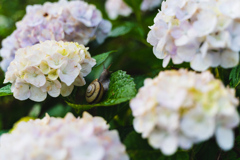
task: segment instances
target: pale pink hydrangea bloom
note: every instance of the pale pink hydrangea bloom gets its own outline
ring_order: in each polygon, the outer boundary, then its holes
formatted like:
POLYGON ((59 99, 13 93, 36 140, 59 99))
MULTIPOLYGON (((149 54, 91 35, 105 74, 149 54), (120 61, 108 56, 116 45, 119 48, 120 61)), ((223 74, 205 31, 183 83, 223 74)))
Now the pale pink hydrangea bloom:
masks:
POLYGON ((87 3, 83 1, 75 1, 59 0, 59 2, 51 3, 47 2, 42 5, 32 5, 27 6, 26 10, 26 14, 22 20, 16 23, 17 29, 8 37, 2 41, 2 48, 0 51, 1 56, 3 59, 1 63, 1 67, 5 72, 11 61, 14 59, 16 50, 24 47, 31 46, 45 40, 68 41, 75 42, 86 45, 90 40, 96 39, 100 44, 104 41, 110 31, 112 26, 110 22, 103 19, 100 11, 93 5, 87 3))
POLYGON ((117 130, 109 130, 109 126, 103 118, 99 117, 93 117, 85 111, 82 118, 75 118, 70 112, 63 118, 59 118, 49 117, 48 113, 43 119, 31 120, 27 122, 20 122, 17 126, 11 133, 3 134, 0 138, 0 159, 5 160, 53 160, 130 160, 125 150, 125 146, 121 142, 117 130))
POLYGON ((134 118, 133 124, 135 129, 138 133, 141 133, 143 138, 147 138, 150 145, 154 148, 159 149, 166 155, 170 155, 175 153, 179 147, 182 149, 189 149, 196 143, 208 140, 210 138, 215 135, 218 145, 224 150, 230 150, 234 144, 234 132, 232 129, 239 125, 239 117, 237 109, 239 102, 235 95, 235 89, 225 88, 224 84, 219 80, 214 78, 212 74, 208 71, 201 73, 197 73, 181 69, 179 71, 173 70, 160 72, 158 76, 153 79, 145 79, 143 87, 139 89, 137 96, 130 101, 130 106, 132 110, 134 118))
POLYGON ((93 66, 96 64, 96 60, 92 58, 90 54, 84 46, 80 45, 76 42, 51 41, 47 41, 39 43, 30 47, 22 48, 17 50, 15 58, 10 64, 6 73, 4 83, 12 82, 12 89, 13 95, 16 99, 23 100, 30 99, 34 101, 43 101, 47 97, 47 93, 53 97, 58 97, 60 94, 65 97, 70 95, 75 85, 76 86, 82 86, 86 84, 84 77, 88 75, 91 71, 93 66))
POLYGON ((179 64, 183 62, 190 62, 191 66, 194 70, 201 71, 207 70, 210 67, 215 67, 220 66, 224 68, 231 68, 237 65, 239 61, 240 41, 240 12, 238 8, 240 7, 240 0, 168 0, 162 3, 162 7, 154 20, 154 25, 150 27, 151 31, 149 32, 147 40, 153 47, 153 51, 156 57, 163 60, 163 66, 166 67, 171 58, 174 64, 179 64))

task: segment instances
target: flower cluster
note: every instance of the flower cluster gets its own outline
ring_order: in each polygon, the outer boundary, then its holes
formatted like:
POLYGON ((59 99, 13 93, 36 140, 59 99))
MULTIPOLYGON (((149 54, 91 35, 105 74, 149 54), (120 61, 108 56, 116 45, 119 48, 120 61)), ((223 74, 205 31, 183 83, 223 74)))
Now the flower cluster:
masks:
POLYGON ((224 150, 228 150, 232 148, 234 143, 234 132, 231 130, 239 124, 239 116, 236 108, 239 104, 238 100, 235 96, 235 89, 225 88, 223 84, 220 80, 214 79, 213 75, 208 70, 200 74, 182 69, 178 71, 174 71, 176 70, 160 72, 156 78, 152 79, 147 79, 144 81, 144 85, 139 91, 137 95, 130 103, 134 118, 134 127, 137 132, 142 133, 142 138, 148 138, 148 142, 152 147, 160 149, 164 154, 169 155, 175 153, 178 147, 185 149, 190 149, 194 143, 198 143, 208 139, 215 135, 218 145, 224 150))
POLYGON ((47 97, 47 93, 53 97, 57 97, 61 93, 62 96, 66 96, 70 95, 75 85, 76 86, 82 86, 86 84, 84 77, 90 73, 92 68, 96 63, 95 59, 91 58, 91 56, 87 50, 83 45, 80 45, 76 42, 66 42, 46 41, 37 44, 30 47, 22 48, 17 50, 15 58, 10 64, 6 73, 4 83, 12 83, 11 91, 13 92, 13 96, 17 99, 22 100, 30 99, 34 101, 43 101, 47 97))
MULTIPOLYGON (((128 16, 132 13, 132 8, 131 8, 122 0, 107 0, 106 4, 105 2, 105 7, 108 14, 109 18, 115 20, 119 15, 127 17, 128 16)), ((141 4, 141 10, 143 11, 152 10, 157 7, 159 7, 162 0, 143 0, 143 2, 141 4)))
POLYGON ((108 131, 109 127, 104 119, 100 117, 93 117, 85 111, 82 118, 75 118, 70 112, 63 118, 54 118, 47 115, 41 120, 39 119, 19 123, 16 129, 9 134, 5 134, 0 137, 0 159, 8 160, 25 159, 38 160, 42 159, 47 160, 117 160, 127 160, 129 159, 125 151, 125 146, 121 145, 117 130, 108 131))
POLYGON ((163 60, 163 66, 166 67, 171 58, 174 64, 179 64, 183 62, 190 62, 192 69, 199 71, 203 71, 210 67, 215 67, 220 66, 224 68, 230 68, 236 66, 239 60, 240 42, 240 9, 239 11, 240 4, 240 0, 168 0, 162 3, 161 11, 157 15, 154 20, 154 25, 150 27, 151 30, 148 35, 147 41, 153 46, 153 51, 156 57, 163 60))
POLYGON ((49 40, 79 42, 77 43, 86 45, 90 40, 96 39, 101 44, 107 36, 110 31, 112 26, 110 22, 103 19, 101 13, 94 5, 90 5, 83 1, 74 1, 60 0, 59 2, 53 3, 46 2, 44 5, 39 5, 27 6, 26 14, 22 20, 16 23, 17 29, 8 37, 4 40, 2 42, 1 56, 3 59, 1 63, 1 67, 5 72, 11 61, 14 59, 16 50, 24 47, 31 46, 40 42, 41 41, 49 40))

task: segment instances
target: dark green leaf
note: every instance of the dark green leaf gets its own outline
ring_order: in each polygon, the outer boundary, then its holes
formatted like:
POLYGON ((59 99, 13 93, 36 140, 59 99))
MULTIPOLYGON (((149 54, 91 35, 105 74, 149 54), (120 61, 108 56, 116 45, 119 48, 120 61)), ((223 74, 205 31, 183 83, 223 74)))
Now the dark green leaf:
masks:
POLYGON ((105 62, 105 61, 111 53, 115 52, 117 51, 111 51, 104 53, 91 57, 94 58, 96 61, 96 65, 92 68, 94 68, 100 65, 105 62))
POLYGON ((0 132, 0 136, 3 134, 8 132, 10 130, 1 130, 0 132))
POLYGON ((111 31, 109 35, 109 37, 116 37, 124 35, 128 33, 133 29, 135 25, 134 23, 127 22, 123 24, 119 26, 118 26, 111 31))
POLYGON ((133 80, 134 79, 129 76, 131 75, 126 74, 126 72, 120 70, 111 74, 110 79, 109 90, 105 93, 103 98, 101 102, 96 104, 89 104, 85 103, 81 104, 75 104, 67 102, 68 105, 79 111, 87 110, 93 108, 93 107, 104 106, 112 106, 128 101, 133 98, 136 94, 135 84, 133 80))
MULTIPOLYGON (((47 111, 45 112, 47 113, 51 116, 56 117, 64 117, 66 114, 67 113, 71 111, 71 107, 69 106, 65 106, 61 104, 57 105, 51 108, 47 111)), ((43 118, 45 115, 42 115, 43 118)))
POLYGON ((12 95, 13 93, 11 91, 11 84, 10 84, 6 86, 5 86, 0 89, 0 97, 3 96, 12 95))
POLYGON ((41 105, 39 104, 35 104, 31 110, 30 111, 28 116, 31 117, 37 118, 39 115, 41 111, 41 105))
POLYGON ((222 160, 236 160, 237 158, 237 153, 232 150, 225 153, 222 153, 222 157, 220 153, 219 157, 220 155, 222 158, 222 160))
POLYGON ((231 70, 230 77, 229 75, 229 80, 231 80, 230 85, 232 87, 236 88, 240 83, 240 65, 237 66, 231 70))
POLYGON ((115 106, 107 107, 98 107, 97 110, 97 115, 102 117, 108 122, 113 119, 115 115, 116 115, 123 110, 127 108, 128 108, 128 103, 122 103, 115 106))
POLYGON ((142 0, 124 0, 127 4, 128 5, 132 8, 138 20, 139 22, 141 18, 141 13, 140 6, 142 2, 142 0))

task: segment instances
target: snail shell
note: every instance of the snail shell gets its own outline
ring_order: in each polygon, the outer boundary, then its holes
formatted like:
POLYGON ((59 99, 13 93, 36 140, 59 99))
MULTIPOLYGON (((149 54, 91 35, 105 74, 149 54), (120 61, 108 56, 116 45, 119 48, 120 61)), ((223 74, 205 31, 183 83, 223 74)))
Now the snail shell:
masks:
POLYGON ((104 89, 102 83, 97 80, 99 79, 97 79, 92 82, 91 83, 88 87, 86 91, 86 101, 90 104, 98 103, 101 99, 102 98, 104 93, 104 89))

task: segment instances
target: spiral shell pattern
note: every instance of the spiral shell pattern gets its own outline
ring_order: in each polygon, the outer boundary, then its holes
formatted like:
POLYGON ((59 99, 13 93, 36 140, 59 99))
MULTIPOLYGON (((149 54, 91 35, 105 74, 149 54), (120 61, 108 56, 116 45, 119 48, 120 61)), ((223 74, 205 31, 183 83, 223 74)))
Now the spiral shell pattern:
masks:
POLYGON ((99 102, 101 99, 103 95, 104 91, 103 85, 97 80, 99 79, 97 79, 92 82, 91 83, 88 87, 86 91, 86 100, 89 104, 93 104, 99 102))

